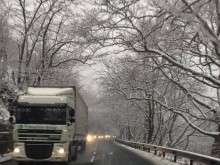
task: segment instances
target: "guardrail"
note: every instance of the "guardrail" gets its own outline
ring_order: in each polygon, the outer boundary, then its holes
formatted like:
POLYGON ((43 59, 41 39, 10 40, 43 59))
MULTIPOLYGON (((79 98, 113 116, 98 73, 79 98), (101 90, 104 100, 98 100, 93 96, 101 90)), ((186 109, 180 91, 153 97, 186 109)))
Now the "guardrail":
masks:
POLYGON ((149 151, 153 150, 155 155, 157 155, 157 151, 163 152, 162 153, 163 158, 165 158, 166 153, 172 154, 173 156, 173 161, 176 162, 177 162, 178 157, 183 157, 189 159, 189 164, 192 165, 196 162, 206 163, 212 165, 220 165, 220 159, 213 157, 204 155, 191 152, 181 150, 170 148, 154 145, 144 143, 140 143, 128 141, 120 140, 121 139, 116 139, 114 140, 122 144, 132 147, 132 148, 136 148, 141 150, 151 152, 149 151))

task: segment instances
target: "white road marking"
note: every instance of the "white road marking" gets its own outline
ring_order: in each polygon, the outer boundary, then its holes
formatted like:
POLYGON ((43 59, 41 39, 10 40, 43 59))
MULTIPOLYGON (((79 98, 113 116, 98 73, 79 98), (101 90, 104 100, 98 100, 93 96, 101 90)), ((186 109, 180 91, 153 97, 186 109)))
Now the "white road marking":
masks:
POLYGON ((90 162, 92 162, 90 163, 94 162, 95 156, 93 156, 90 162))
POLYGON ((93 154, 94 154, 90 162, 92 162, 90 163, 94 162, 95 157, 97 148, 97 144, 96 142, 95 150, 93 154))
POLYGON ((113 155, 113 152, 108 153, 111 155, 113 155))
POLYGON ((97 150, 97 144, 96 142, 95 151, 97 150))

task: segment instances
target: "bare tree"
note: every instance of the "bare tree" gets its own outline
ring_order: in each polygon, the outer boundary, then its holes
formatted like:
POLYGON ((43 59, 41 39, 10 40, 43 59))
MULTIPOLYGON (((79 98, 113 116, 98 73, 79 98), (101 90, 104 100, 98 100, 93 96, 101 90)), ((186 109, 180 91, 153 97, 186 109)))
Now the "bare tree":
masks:
MULTIPOLYGON (((171 86, 171 83, 162 76, 158 76, 158 71, 151 68, 151 65, 147 65, 147 62, 139 59, 126 57, 113 62, 105 63, 106 69, 102 74, 101 79, 101 84, 104 89, 105 97, 112 99, 107 99, 106 104, 111 112, 113 121, 120 131, 120 136, 124 138, 125 137, 131 139, 149 143, 153 143, 161 145, 166 145, 170 147, 175 147, 187 141, 190 135, 196 131, 190 131, 188 125, 175 114, 166 111, 163 106, 157 103, 162 98, 166 96, 170 98, 169 103, 176 107, 181 107, 185 101, 182 100, 183 95, 178 95, 178 90, 171 86), (163 91, 163 95, 158 95, 158 91, 163 91)), ((188 143, 184 144, 187 145, 181 148, 186 148, 188 143)))
MULTIPOLYGON (((142 1, 132 0, 128 1, 120 0, 114 0, 101 3, 99 9, 97 9, 96 14, 93 18, 97 23, 93 30, 94 34, 90 34, 92 39, 104 48, 113 47, 114 51, 110 51, 106 54, 116 53, 119 55, 123 53, 131 53, 140 58, 147 58, 152 61, 152 68, 156 68, 161 75, 175 87, 178 91, 175 95, 181 95, 185 102, 180 106, 176 106, 167 95, 163 94, 163 89, 149 94, 148 100, 156 103, 158 107, 162 106, 164 110, 174 113, 178 116, 182 117, 189 126, 195 131, 207 136, 214 138, 215 141, 212 150, 212 156, 220 157, 219 149, 220 145, 219 100, 219 88, 220 84, 219 77, 219 28, 219 2, 214 0, 191 1, 187 0, 153 1, 142 1)), ((137 99, 134 97, 127 97, 130 99, 137 99)))
MULTIPOLYGON (((43 0, 37 1, 17 0, 15 1, 2 1, 5 5, 5 11, 7 8, 8 14, 7 20, 5 21, 8 26, 8 33, 10 33, 10 49, 8 46, 7 57, 7 62, 5 62, 3 68, 7 69, 8 75, 8 80, 3 89, 7 94, 7 91, 14 93, 14 96, 17 96, 17 91, 25 91, 26 87, 30 85, 62 85, 73 85, 80 86, 77 80, 78 76, 74 67, 78 67, 79 63, 83 64, 92 58, 95 50, 83 35, 81 26, 82 24, 80 6, 81 4, 74 1, 62 0, 43 0)), ((1 36, 1 40, 3 40, 3 36, 1 36)))
POLYGON ((7 67, 6 65, 7 59, 6 46, 9 39, 9 32, 7 20, 8 15, 8 11, 4 9, 5 5, 3 1, 1 2, 0 3, 1 7, 0 20, 0 32, 1 30, 0 35, 0 78, 2 79, 6 78, 7 67))

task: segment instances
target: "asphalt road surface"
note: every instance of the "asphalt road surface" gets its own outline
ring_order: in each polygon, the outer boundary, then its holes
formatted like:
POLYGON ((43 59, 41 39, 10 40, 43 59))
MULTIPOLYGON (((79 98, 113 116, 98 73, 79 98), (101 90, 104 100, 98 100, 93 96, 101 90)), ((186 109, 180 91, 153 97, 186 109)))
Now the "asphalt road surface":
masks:
MULTIPOLYGON (((90 162, 93 165, 159 165, 154 163, 150 160, 143 159, 143 158, 131 151, 126 149, 127 148, 122 147, 119 145, 115 144, 115 142, 110 140, 103 140, 97 142, 97 149, 95 145, 94 154, 94 158, 91 159, 90 162)), ((79 165, 88 165, 86 164, 76 164, 79 165)))
MULTIPOLYGON (((119 145, 115 142, 112 140, 99 140, 87 144, 86 150, 83 152, 79 152, 77 158, 77 160, 70 163, 72 164, 69 165, 158 165, 158 162, 157 164, 151 160, 148 160, 136 154, 130 150, 127 150, 126 148, 119 145)), ((13 160, 12 162, 8 162, 2 165, 16 165, 16 164, 13 160)), ((50 163, 36 163, 39 164, 43 164, 47 165, 50 163)), ((30 163, 31 165, 34 163, 30 163)))

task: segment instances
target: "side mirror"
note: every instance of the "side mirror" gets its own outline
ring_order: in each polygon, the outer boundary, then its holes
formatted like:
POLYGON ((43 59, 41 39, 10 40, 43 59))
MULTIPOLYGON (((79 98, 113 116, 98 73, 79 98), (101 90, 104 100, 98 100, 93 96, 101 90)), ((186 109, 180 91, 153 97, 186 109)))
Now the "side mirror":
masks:
POLYGON ((74 110, 72 108, 69 112, 70 118, 73 118, 74 116, 74 110))
POLYGON ((9 122, 12 124, 15 124, 15 116, 10 116, 9 118, 9 122))
POLYGON ((75 118, 74 117, 70 117, 68 122, 67 123, 68 126, 73 125, 71 124, 75 122, 75 118))
POLYGON ((72 123, 76 122, 75 121, 75 118, 74 117, 70 117, 69 121, 72 123))

